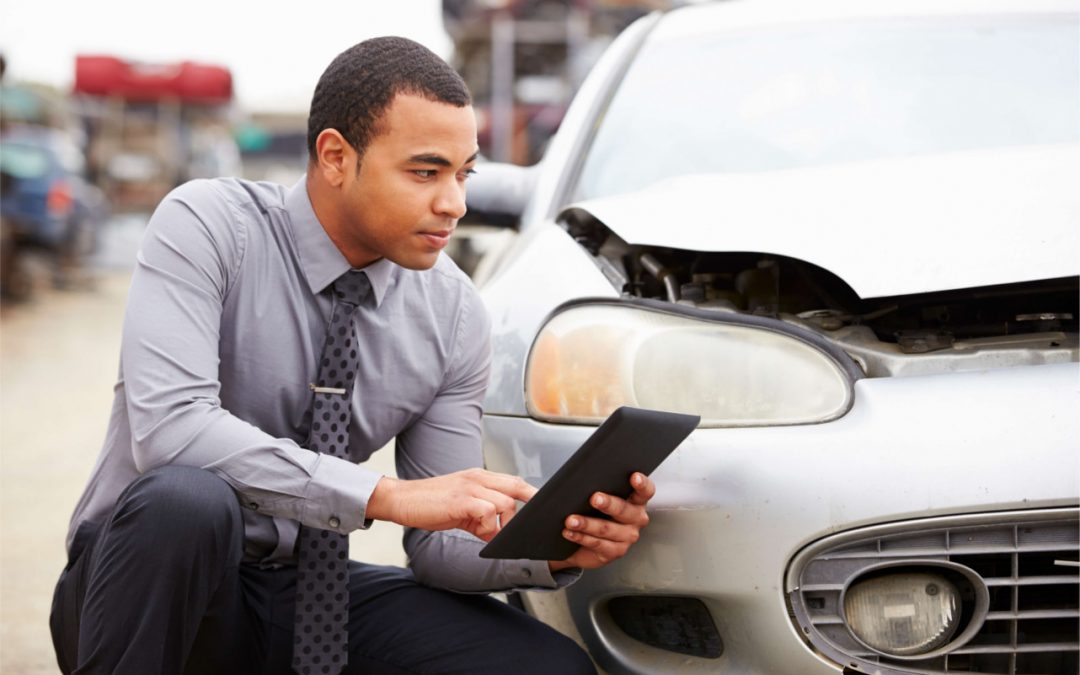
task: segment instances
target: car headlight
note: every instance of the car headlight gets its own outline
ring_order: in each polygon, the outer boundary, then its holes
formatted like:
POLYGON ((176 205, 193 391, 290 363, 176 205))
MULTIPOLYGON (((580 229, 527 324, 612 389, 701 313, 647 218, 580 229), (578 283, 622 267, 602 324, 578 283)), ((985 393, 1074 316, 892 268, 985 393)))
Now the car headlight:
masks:
POLYGON ((597 424, 622 405, 701 415, 704 427, 728 427, 796 424, 828 421, 844 414, 851 406, 854 365, 841 366, 842 354, 829 354, 801 330, 778 321, 735 315, 700 318, 634 306, 607 304, 576 305, 553 316, 540 332, 530 352, 526 372, 526 401, 530 414, 543 420, 597 424))
POLYGON ((909 656, 927 653, 947 643, 955 633, 960 623, 960 595, 955 585, 941 575, 928 573, 899 573, 856 581, 845 593, 843 605, 848 628, 857 639, 878 652, 895 656, 909 656))

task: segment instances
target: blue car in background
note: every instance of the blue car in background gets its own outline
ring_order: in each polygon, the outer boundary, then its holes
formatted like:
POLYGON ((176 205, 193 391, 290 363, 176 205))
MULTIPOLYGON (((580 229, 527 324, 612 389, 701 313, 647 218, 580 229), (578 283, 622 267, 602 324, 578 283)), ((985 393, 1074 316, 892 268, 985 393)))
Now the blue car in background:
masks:
POLYGON ((107 202, 102 192, 84 179, 85 157, 80 147, 62 130, 43 127, 25 126, 6 130, 0 138, 0 173, 3 179, 0 212, 3 222, 3 238, 2 285, 5 296, 11 298, 25 297, 29 292, 29 282, 22 268, 22 254, 29 249, 44 251, 53 259, 54 281, 59 286, 69 285, 74 271, 85 257, 95 249, 98 229, 108 214, 107 202))

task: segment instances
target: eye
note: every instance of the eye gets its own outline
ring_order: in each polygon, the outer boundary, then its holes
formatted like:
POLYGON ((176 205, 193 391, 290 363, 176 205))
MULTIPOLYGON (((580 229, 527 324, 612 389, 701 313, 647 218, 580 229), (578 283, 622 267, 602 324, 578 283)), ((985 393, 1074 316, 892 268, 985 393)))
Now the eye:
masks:
POLYGON ((474 169, 467 169, 458 174, 461 180, 466 180, 477 173, 474 169))
POLYGON ((429 169, 425 170, 413 170, 412 172, 419 177, 426 179, 433 178, 438 174, 437 170, 429 169))

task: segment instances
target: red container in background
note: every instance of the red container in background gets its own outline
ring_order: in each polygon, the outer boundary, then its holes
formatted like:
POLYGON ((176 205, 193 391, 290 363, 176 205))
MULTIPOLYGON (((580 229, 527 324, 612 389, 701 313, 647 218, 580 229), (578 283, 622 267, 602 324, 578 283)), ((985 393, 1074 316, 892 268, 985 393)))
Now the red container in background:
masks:
POLYGON ((178 99, 183 102, 200 103, 227 103, 232 97, 232 73, 225 67, 188 61, 168 64, 151 64, 126 61, 117 57, 97 55, 78 55, 76 59, 74 91, 78 93, 105 96, 119 96, 132 100, 156 101, 166 99, 178 99))

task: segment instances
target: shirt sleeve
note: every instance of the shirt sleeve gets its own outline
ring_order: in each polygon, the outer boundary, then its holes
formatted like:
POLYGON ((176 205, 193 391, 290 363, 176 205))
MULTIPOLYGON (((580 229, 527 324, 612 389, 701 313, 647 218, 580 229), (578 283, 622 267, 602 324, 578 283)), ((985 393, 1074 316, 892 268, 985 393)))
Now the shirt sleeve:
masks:
POLYGON ((151 217, 137 258, 124 321, 121 364, 136 467, 141 473, 165 464, 202 467, 221 477, 234 488, 243 504, 264 514, 296 520, 303 524, 344 534, 364 526, 366 503, 380 475, 343 459, 308 451, 290 439, 276 438, 221 408, 219 372, 219 337, 223 307, 245 254, 245 217, 211 181, 194 181, 172 191, 151 217))
MULTIPOLYGON (((396 464, 399 477, 406 479, 426 478, 483 466, 481 443, 482 404, 491 364, 490 320, 478 294, 470 288, 461 311, 453 356, 442 389, 422 417, 396 438, 396 464)), ((480 558, 479 552, 485 544, 482 540, 463 530, 432 532, 407 527, 404 538, 409 564, 418 580, 427 585, 454 591, 483 593, 503 590, 554 589, 568 585, 580 577, 580 570, 564 571, 552 575, 546 562, 525 560, 492 560, 480 558)))

